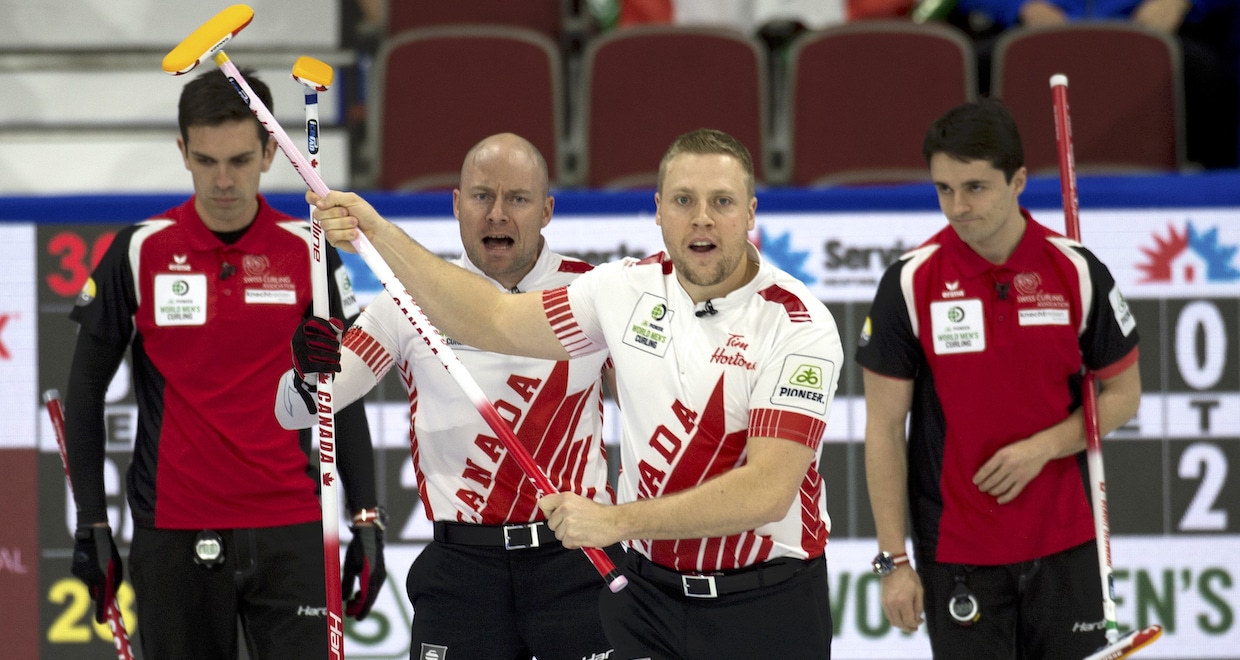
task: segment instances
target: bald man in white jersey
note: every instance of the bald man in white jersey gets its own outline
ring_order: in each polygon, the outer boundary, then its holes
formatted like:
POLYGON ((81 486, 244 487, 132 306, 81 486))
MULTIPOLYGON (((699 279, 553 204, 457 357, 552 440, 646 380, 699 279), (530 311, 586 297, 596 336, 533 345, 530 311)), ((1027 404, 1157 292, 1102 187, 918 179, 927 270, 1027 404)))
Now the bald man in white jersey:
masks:
POLYGON ((442 262, 381 217, 360 197, 347 193, 307 194, 332 243, 344 249, 363 231, 434 324, 463 343, 495 351, 557 360, 609 351, 615 364, 623 420, 622 471, 616 507, 568 492, 544 496, 538 504, 565 547, 605 547, 622 540, 631 544, 622 567, 630 586, 615 595, 603 589, 599 600, 605 630, 618 658, 829 657, 832 629, 824 553, 830 525, 822 480, 817 470, 821 441, 842 362, 842 350, 834 320, 802 283, 764 262, 747 239, 757 213, 752 162, 744 146, 727 134, 705 128, 678 137, 659 166, 656 222, 662 229, 666 251, 640 261, 630 259, 600 266, 567 286, 534 294, 502 295, 480 278, 442 262))
MULTIPOLYGON (((603 583, 583 552, 564 548, 546 524, 536 489, 390 297, 381 294, 367 307, 343 339, 343 355, 328 333, 322 355, 303 355, 302 372, 316 370, 315 361, 341 360, 333 395, 338 406, 359 399, 395 367, 407 392, 410 412, 410 445, 421 502, 434 527, 434 541, 417 557, 407 577, 408 596, 414 608, 410 658, 484 658, 562 660, 608 657, 610 650, 597 613, 597 588, 603 583)), ((565 286, 593 266, 549 251, 541 231, 551 220, 554 206, 545 159, 530 142, 514 134, 497 134, 480 141, 465 156, 459 187, 453 191, 453 214, 458 218, 464 254, 452 263, 485 279, 495 292, 537 291, 565 286)), ((614 503, 602 440, 601 376, 609 358, 605 350, 575 359, 547 360, 490 353, 451 339, 454 351, 558 489, 605 505, 614 503)), ((288 427, 305 427, 314 422, 289 371, 282 382, 276 415, 288 427)), ((294 353, 310 350, 311 342, 294 340, 294 353)), ((617 562, 624 556, 615 542, 609 550, 617 562)))

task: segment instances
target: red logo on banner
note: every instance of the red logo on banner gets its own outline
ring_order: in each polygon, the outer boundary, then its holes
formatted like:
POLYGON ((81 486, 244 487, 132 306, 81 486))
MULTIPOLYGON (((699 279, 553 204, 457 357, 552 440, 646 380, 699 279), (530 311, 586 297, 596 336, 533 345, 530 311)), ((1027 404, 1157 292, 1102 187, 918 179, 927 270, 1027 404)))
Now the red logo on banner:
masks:
POLYGON ((17 314, 4 313, 0 315, 0 359, 6 360, 11 359, 11 355, 3 341, 3 331, 10 319, 17 318, 17 314))

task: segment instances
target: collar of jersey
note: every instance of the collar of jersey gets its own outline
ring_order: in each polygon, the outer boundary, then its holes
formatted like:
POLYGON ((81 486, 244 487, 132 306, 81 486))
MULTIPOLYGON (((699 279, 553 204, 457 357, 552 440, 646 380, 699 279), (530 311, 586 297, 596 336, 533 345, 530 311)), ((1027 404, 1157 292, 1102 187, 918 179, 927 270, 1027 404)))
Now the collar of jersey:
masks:
POLYGON ((1023 272, 1036 270, 1038 262, 1039 246, 1050 231, 1035 221, 1026 209, 1021 208, 1021 213, 1026 221, 1026 228, 1021 240, 1012 254, 1005 263, 997 265, 986 260, 961 240, 954 230, 948 227, 941 232, 940 241, 946 253, 951 255, 961 275, 970 278, 979 276, 992 271, 1002 271, 1023 272))

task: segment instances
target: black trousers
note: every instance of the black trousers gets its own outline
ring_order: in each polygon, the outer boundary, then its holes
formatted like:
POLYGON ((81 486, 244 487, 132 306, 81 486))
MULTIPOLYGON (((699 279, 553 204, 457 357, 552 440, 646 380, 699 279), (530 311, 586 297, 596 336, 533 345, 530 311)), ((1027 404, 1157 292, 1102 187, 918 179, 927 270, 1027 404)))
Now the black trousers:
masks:
MULTIPOLYGON (((501 546, 473 546, 436 541, 428 544, 411 566, 407 579, 408 596, 414 610, 410 651, 411 660, 437 658, 481 660, 515 660, 536 657, 540 660, 606 660, 611 647, 602 631, 597 606, 599 590, 606 591, 605 583, 581 550, 568 550, 555 541, 540 547, 508 550, 501 546)), ((616 564, 623 560, 623 550, 617 545, 606 550, 616 564)))
POLYGON ((1074 548, 1032 561, 996 566, 970 566, 938 563, 919 558, 918 571, 923 583, 925 616, 935 658, 942 660, 960 659, 975 660, 1018 660, 1082 658, 1100 649, 1106 642, 1096 544, 1091 541, 1074 548), (948 602, 962 585, 973 595, 978 605, 978 619, 966 627, 958 623, 948 613, 948 602))
POLYGON ((235 660, 238 656, 237 624, 240 619, 250 660, 324 659, 328 658, 322 528, 318 521, 290 526, 252 529, 216 530, 223 542, 223 563, 209 568, 195 562, 194 546, 200 530, 160 530, 136 527, 129 557, 129 567, 137 604, 138 632, 144 660, 235 660))
POLYGON ((609 660, 629 660, 640 658, 655 660, 713 660, 761 658, 777 658, 793 660, 829 660, 833 628, 825 559, 807 562, 804 569, 776 584, 711 598, 685 597, 683 590, 649 578, 641 564, 649 560, 630 550, 622 571, 629 581, 628 587, 616 594, 603 589, 600 605, 604 628, 616 651, 609 660))

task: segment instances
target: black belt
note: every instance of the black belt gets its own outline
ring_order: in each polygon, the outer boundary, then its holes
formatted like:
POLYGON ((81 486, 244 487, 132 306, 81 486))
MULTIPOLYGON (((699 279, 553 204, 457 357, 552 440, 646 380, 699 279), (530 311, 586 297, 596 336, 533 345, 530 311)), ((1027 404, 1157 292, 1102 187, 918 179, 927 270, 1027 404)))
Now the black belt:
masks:
POLYGON ((509 550, 531 548, 560 543, 544 521, 532 523, 495 526, 437 521, 433 524, 434 532, 434 540, 444 543, 461 545, 502 547, 509 550))
POLYGON ((669 588, 689 598, 715 598, 779 584, 793 577, 805 569, 825 560, 822 556, 809 560, 801 560, 793 558, 781 558, 738 570, 708 574, 682 573, 657 565, 634 551, 638 574, 654 582, 669 588))

